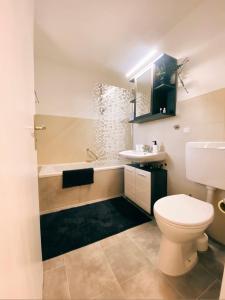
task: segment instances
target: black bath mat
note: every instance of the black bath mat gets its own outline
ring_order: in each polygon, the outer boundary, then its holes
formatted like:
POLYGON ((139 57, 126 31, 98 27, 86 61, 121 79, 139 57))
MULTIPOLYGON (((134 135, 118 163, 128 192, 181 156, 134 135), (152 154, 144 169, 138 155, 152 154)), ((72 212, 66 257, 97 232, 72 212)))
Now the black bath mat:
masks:
POLYGON ((125 199, 121 197, 103 201, 92 204, 82 206, 44 215, 41 216, 41 230, 42 252, 43 261, 44 260, 60 255, 67 252, 87 245, 123 231, 151 220, 150 218, 140 211, 125 199))

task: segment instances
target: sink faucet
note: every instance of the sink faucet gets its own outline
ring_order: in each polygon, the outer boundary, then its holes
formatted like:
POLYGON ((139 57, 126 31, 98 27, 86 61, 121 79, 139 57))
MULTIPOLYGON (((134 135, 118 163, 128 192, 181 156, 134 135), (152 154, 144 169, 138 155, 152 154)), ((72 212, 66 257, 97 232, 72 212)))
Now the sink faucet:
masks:
POLYGON ((149 145, 144 145, 143 147, 143 151, 146 152, 150 152, 151 150, 151 146, 149 145))

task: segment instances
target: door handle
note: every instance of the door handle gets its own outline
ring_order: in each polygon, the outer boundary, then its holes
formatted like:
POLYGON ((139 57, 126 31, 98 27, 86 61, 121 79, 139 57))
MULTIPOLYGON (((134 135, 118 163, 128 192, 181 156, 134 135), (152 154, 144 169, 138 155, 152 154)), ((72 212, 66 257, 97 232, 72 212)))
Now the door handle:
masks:
POLYGON ((46 130, 46 126, 42 125, 38 126, 36 126, 35 125, 34 130, 40 131, 41 130, 46 130))

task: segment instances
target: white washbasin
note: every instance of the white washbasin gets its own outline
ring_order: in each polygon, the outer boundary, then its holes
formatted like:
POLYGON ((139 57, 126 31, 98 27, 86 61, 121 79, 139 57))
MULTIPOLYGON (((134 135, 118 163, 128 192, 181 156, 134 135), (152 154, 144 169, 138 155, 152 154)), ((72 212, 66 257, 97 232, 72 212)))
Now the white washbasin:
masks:
POLYGON ((166 157, 166 152, 161 152, 155 153, 145 152, 133 150, 127 150, 119 152, 119 155, 124 158, 128 159, 134 162, 150 162, 163 161, 166 157))
POLYGON ((208 186, 214 187, 220 189, 225 190, 225 142, 188 142, 186 145, 186 176, 189 180, 208 186))

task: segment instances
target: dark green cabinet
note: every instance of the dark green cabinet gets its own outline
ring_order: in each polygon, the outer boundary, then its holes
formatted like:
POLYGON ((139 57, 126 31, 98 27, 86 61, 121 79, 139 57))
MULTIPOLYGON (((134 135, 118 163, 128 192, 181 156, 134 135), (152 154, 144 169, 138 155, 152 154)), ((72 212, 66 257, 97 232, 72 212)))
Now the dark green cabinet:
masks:
POLYGON ((171 117, 176 115, 176 105, 177 83, 177 60, 174 58, 164 53, 159 59, 154 62, 152 72, 153 72, 152 81, 149 85, 149 89, 151 89, 151 97, 149 100, 151 103, 150 108, 151 106, 151 111, 146 114, 138 116, 135 115, 133 120, 129 121, 132 123, 141 123, 149 121, 171 117))

